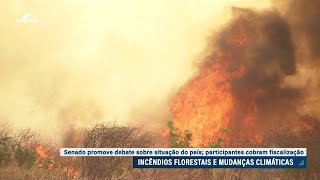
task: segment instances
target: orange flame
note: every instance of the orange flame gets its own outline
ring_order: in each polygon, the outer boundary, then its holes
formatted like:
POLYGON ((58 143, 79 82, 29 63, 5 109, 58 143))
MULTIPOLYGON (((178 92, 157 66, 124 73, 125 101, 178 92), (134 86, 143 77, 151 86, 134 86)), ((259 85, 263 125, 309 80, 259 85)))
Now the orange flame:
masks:
MULTIPOLYGON (((38 146, 35 146, 35 150, 39 158, 36 163, 38 167, 42 168, 46 168, 50 170, 52 170, 60 166, 56 166, 57 162, 54 160, 54 156, 49 155, 48 149, 45 147, 40 145, 36 145, 38 146)), ((67 178, 73 179, 80 173, 79 168, 77 167, 64 166, 61 170, 69 177, 67 178)), ((71 160, 73 162, 77 160, 77 157, 72 157, 71 160)))
POLYGON ((174 122, 176 127, 183 131, 186 130, 191 130, 193 138, 191 144, 193 146, 203 145, 213 141, 216 133, 222 128, 226 128, 230 120, 230 114, 235 103, 235 100, 230 92, 231 84, 225 80, 229 78, 233 78, 242 74, 243 69, 240 68, 232 74, 227 74, 225 64, 221 63, 215 63, 210 68, 200 73, 198 77, 191 81, 186 88, 179 92, 173 102, 172 110, 174 122))
POLYGON ((40 158, 46 158, 50 157, 48 154, 48 150, 44 147, 40 145, 39 145, 35 147, 35 150, 37 154, 40 158))
POLYGON ((248 35, 242 21, 241 21, 234 25, 229 34, 225 39, 225 43, 234 48, 233 51, 239 53, 236 55, 226 51, 221 48, 216 50, 214 59, 200 67, 199 73, 178 92, 172 102, 171 106, 171 110, 175 127, 182 132, 188 130, 192 132, 191 146, 201 146, 206 145, 215 141, 216 137, 220 134, 221 130, 229 127, 236 110, 240 108, 241 110, 241 119, 240 126, 247 127, 253 126, 253 121, 256 108, 254 101, 260 92, 259 89, 242 90, 240 99, 232 94, 232 81, 240 78, 246 73, 244 57, 241 56, 241 52, 245 52, 242 48, 246 45, 248 35))

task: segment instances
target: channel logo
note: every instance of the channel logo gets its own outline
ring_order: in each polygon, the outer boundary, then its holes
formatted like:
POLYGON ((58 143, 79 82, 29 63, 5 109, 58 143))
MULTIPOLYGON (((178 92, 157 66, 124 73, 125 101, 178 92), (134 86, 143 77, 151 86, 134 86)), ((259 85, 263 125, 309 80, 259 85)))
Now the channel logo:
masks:
POLYGON ((28 13, 24 15, 19 18, 16 19, 16 22, 19 23, 36 23, 40 22, 40 19, 38 18, 33 18, 33 14, 32 13, 28 13))

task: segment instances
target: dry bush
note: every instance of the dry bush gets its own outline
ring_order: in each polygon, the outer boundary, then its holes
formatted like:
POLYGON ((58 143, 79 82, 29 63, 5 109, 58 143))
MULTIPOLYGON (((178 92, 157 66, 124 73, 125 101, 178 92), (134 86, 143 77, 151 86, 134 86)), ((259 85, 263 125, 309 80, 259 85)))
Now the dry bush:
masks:
POLYGON ((51 170, 44 168, 40 168, 36 166, 27 169, 22 167, 11 165, 6 167, 0 168, 0 179, 13 180, 65 180, 69 178, 61 169, 51 169, 51 170))
POLYGON ((12 137, 12 129, 9 125, 5 124, 1 124, 0 133, 0 166, 5 166, 9 165, 10 162, 11 164, 12 158, 12 150, 14 146, 14 141, 12 137))
POLYGON ((39 135, 29 129, 15 129, 10 126, 11 125, 3 124, 0 127, 0 179, 14 180, 18 180, 31 179, 29 180, 38 179, 66 179, 66 177, 63 172, 63 171, 56 169, 40 168, 37 163, 39 162, 39 158, 35 151, 35 146, 38 145, 43 144, 43 142, 39 135))
MULTIPOLYGON (((85 148, 145 148, 153 146, 154 142, 153 136, 148 133, 143 131, 141 126, 139 127, 131 127, 119 126, 114 123, 104 123, 98 124, 91 128, 86 131, 85 136, 83 143, 85 148)), ((122 174, 125 169, 131 168, 132 164, 132 157, 83 157, 81 171, 82 177, 86 177, 90 179, 108 179, 114 176, 118 176, 122 174)))
POLYGON ((7 125, 3 125, 0 129, 0 165, 5 166, 3 165, 7 166, 13 164, 19 166, 31 167, 34 163, 36 160, 36 154, 34 150, 35 145, 40 143, 40 139, 38 135, 31 130, 29 129, 24 129, 16 130, 11 127, 12 126, 7 125))
MULTIPOLYGON (((77 179, 81 180, 102 179, 118 179, 122 180, 137 179, 157 180, 168 179, 188 179, 192 180, 221 179, 233 180, 236 179, 317 179, 320 175, 316 168, 319 162, 316 160, 319 155, 320 150, 314 141, 320 137, 318 129, 320 128, 318 121, 314 121, 312 125, 313 129, 302 129, 298 132, 289 134, 289 130, 272 131, 261 141, 251 137, 243 137, 232 131, 227 133, 222 136, 222 147, 308 147, 308 166, 307 170, 303 169, 160 169, 132 169, 132 157, 60 157, 58 154, 58 147, 54 147, 49 141, 45 141, 48 146, 48 153, 50 158, 40 159, 37 157, 36 163, 24 153, 18 154, 20 148, 24 152, 34 151, 33 145, 45 144, 43 140, 29 129, 15 130, 9 126, 3 126, 0 129, 0 153, 2 166, 0 166, 0 179, 49 179, 77 179), (47 160, 53 160, 54 166, 49 169, 48 166, 44 166, 47 160), (33 163, 31 167, 28 166, 28 161, 33 163), (43 166, 37 166, 40 162, 43 166), (228 141, 224 141, 228 137, 228 141)), ((130 127, 117 125, 114 123, 102 123, 94 126, 86 130, 82 135, 79 141, 78 147, 93 148, 140 148, 155 147, 155 136, 143 130, 142 126, 130 127)), ((72 137, 80 133, 73 133, 72 137)))

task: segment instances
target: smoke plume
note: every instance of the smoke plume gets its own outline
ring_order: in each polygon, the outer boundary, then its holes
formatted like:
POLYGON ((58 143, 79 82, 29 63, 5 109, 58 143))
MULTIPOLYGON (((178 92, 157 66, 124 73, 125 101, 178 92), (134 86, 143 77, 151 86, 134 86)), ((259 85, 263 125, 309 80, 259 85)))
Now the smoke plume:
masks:
POLYGON ((297 127, 304 128, 300 123, 314 124, 314 120, 319 118, 318 110, 319 105, 319 77, 317 73, 319 69, 318 56, 318 37, 317 32, 319 25, 316 21, 318 15, 319 3, 315 1, 306 2, 302 1, 291 1, 287 3, 276 4, 273 8, 262 10, 255 10, 232 7, 233 19, 209 40, 206 56, 200 65, 198 72, 186 85, 182 87, 172 101, 171 110, 174 121, 179 131, 190 130, 194 133, 193 145, 198 146, 212 142, 220 130, 224 128, 245 132, 252 135, 262 135, 269 134, 270 130, 281 131, 285 129, 289 132, 297 127), (310 11, 305 15, 303 9, 310 6, 310 11))

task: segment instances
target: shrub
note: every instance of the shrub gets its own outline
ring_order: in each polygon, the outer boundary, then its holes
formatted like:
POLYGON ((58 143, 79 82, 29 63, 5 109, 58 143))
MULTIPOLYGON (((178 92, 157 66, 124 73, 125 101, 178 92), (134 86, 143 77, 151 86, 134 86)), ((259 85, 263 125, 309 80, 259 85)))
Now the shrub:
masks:
POLYGON ((173 127, 175 126, 174 125, 172 121, 169 121, 167 125, 169 129, 169 147, 172 148, 186 148, 190 147, 190 142, 192 138, 192 132, 188 130, 185 130, 184 133, 178 133, 177 129, 173 127))
MULTIPOLYGON (((131 127, 119 126, 114 123, 104 123, 98 124, 91 128, 86 131, 83 144, 85 148, 138 148, 149 147, 153 146, 154 142, 151 134, 142 131, 142 127, 131 127)), ((91 179, 108 179, 114 176, 121 175, 125 169, 131 168, 132 164, 132 158, 128 157, 82 157, 82 176, 91 179)))

